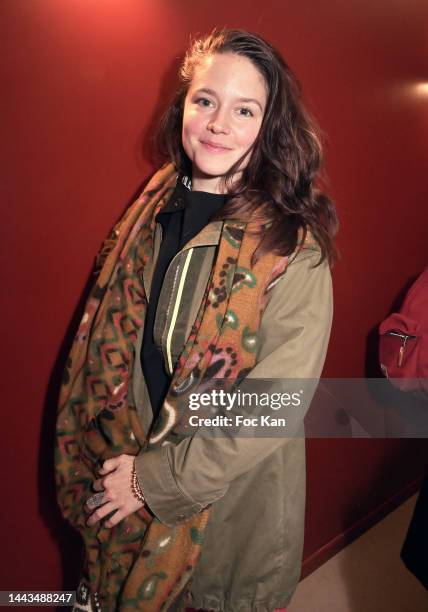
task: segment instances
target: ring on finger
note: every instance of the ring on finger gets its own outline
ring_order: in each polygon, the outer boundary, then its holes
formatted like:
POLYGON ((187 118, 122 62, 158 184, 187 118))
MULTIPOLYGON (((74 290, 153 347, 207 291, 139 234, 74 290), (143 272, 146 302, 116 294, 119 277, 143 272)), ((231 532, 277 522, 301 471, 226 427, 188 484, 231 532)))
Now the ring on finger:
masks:
POLYGON ((105 491, 100 491, 102 492, 97 493, 89 498, 88 497, 87 504, 90 507, 97 508, 103 504, 104 502, 105 491))

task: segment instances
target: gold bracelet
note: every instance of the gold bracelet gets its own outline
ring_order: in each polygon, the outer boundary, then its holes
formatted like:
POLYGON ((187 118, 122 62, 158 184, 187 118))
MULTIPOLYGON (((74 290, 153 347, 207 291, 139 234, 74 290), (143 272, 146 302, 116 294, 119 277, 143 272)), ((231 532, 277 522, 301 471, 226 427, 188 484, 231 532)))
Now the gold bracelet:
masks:
POLYGON ((145 503, 145 499, 143 493, 139 484, 136 472, 135 465, 135 458, 134 458, 131 476, 131 489, 134 496, 139 502, 144 503, 145 503))

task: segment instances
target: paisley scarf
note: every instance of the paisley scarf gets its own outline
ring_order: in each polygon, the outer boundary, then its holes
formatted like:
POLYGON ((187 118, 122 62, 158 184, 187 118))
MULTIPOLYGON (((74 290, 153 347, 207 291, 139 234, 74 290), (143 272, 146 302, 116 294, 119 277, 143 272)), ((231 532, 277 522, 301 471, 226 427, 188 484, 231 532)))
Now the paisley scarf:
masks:
POLYGON ((147 612, 167 610, 188 587, 203 544, 204 531, 210 514, 209 506, 185 522, 172 527, 163 524, 144 507, 127 517, 110 530, 101 524, 87 527, 83 504, 93 493, 91 486, 98 477, 97 470, 106 459, 123 454, 135 455, 167 443, 177 443, 182 439, 188 410, 187 393, 198 389, 198 381, 209 378, 242 379, 255 364, 258 331, 262 313, 269 298, 269 292, 287 266, 288 258, 267 254, 251 267, 251 257, 260 239, 253 230, 260 229, 260 225, 233 220, 224 220, 216 258, 195 322, 174 371, 171 385, 156 423, 150 432, 144 431, 129 393, 134 360, 139 358, 135 350, 138 331, 143 324, 147 301, 142 280, 142 269, 152 260, 155 217, 168 200, 176 184, 177 172, 170 163, 154 175, 141 195, 127 211, 104 244, 99 257, 99 273, 89 298, 66 365, 60 396, 57 424, 56 475, 58 498, 63 515, 83 536, 86 554, 84 577, 89 587, 92 607, 99 610, 143 610, 147 612), (235 359, 223 359, 233 353, 235 359))

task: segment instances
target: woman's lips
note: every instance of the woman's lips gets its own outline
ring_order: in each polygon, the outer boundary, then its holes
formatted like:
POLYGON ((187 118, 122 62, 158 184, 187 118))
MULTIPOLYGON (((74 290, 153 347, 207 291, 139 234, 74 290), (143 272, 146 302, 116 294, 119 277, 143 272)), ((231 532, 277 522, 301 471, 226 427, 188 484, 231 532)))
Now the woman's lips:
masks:
POLYGON ((230 149, 230 148, 204 141, 200 141, 203 147, 207 150, 214 153, 219 153, 223 152, 231 150, 230 149))

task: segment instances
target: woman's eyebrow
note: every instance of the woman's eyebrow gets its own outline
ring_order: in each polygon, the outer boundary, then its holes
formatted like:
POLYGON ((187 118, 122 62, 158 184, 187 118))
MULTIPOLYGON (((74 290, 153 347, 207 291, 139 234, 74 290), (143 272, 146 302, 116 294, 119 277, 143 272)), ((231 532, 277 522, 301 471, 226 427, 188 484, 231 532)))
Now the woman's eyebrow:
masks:
POLYGON ((260 110, 263 111, 262 106, 258 100, 251 98, 239 98, 240 103, 241 102, 248 103, 254 103, 259 106, 260 110))
MULTIPOLYGON (((260 109, 263 113, 263 110, 262 106, 258 100, 251 98, 241 97, 237 99, 240 102, 249 103, 253 103, 260 107, 260 109)), ((209 88, 199 88, 195 93, 195 94, 206 93, 215 97, 217 97, 217 95, 215 91, 209 88)))

